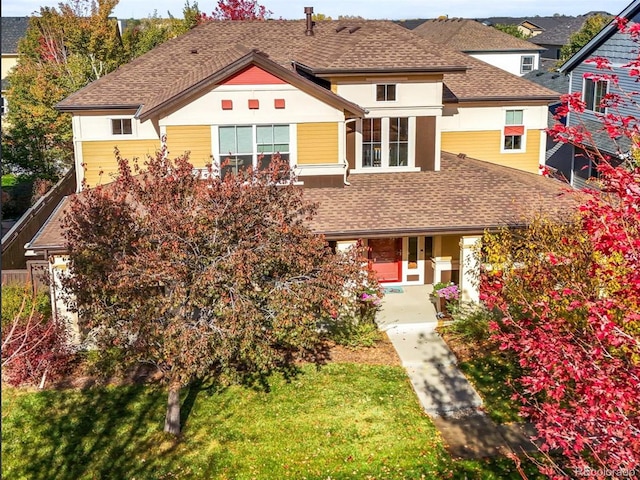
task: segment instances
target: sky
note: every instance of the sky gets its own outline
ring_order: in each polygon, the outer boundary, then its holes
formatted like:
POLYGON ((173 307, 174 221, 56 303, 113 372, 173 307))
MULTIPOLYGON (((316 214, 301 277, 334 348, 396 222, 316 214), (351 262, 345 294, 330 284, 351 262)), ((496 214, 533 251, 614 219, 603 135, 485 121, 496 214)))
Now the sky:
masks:
MULTIPOLYGON (((632 0, 563 0, 511 0, 507 2, 495 0, 408 0, 260 0, 257 2, 272 11, 271 18, 298 19, 304 18, 304 6, 313 6, 315 13, 320 13, 336 18, 340 15, 354 15, 372 19, 390 19, 397 20, 419 18, 434 18, 444 14, 450 17, 481 18, 496 16, 521 17, 540 15, 549 16, 556 14, 578 15, 593 11, 607 11, 612 14, 619 14, 632 0)), ((172 16, 181 18, 185 0, 120 0, 113 13, 118 19, 143 18, 153 15, 155 10, 159 17, 167 17, 169 11, 172 16)), ((1 0, 2 16, 27 16, 39 11, 41 6, 56 7, 61 0, 1 0)), ((214 10, 217 0, 201 0, 197 2, 201 11, 209 13, 214 10)))

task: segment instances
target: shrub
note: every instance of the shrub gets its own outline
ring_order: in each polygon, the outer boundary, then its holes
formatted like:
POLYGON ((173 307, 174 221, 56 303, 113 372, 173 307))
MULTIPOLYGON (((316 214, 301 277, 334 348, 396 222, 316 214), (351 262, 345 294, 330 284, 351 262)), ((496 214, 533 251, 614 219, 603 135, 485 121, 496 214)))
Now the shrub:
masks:
POLYGON ((455 336, 466 342, 486 342, 490 337, 489 323, 496 320, 496 316, 492 312, 480 305, 474 305, 462 306, 452 311, 453 322, 445 328, 446 332, 455 336))
POLYGON ((65 327, 51 319, 34 312, 25 321, 16 317, 13 323, 4 328, 2 334, 2 365, 4 381, 15 386, 26 384, 36 384, 45 378, 56 379, 68 372, 73 358, 71 349, 67 344, 67 333, 65 327))
POLYGON ((2 298, 1 302, 2 326, 3 329, 18 317, 25 321, 31 314, 32 310, 47 318, 51 316, 51 307, 49 295, 47 291, 41 291, 34 296, 31 285, 2 285, 2 298))

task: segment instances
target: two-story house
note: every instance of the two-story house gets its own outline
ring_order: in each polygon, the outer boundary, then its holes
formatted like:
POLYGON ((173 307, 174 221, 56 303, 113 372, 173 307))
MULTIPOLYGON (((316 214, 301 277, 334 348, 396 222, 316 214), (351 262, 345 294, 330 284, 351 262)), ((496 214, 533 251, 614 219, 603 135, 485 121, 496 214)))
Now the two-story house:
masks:
MULTIPOLYGON (((630 74, 629 63, 638 59, 638 44, 628 34, 620 33, 614 20, 609 23, 596 36, 562 66, 559 71, 563 74, 568 74, 570 78, 569 93, 579 93, 586 105, 584 113, 569 113, 567 120, 568 126, 581 126, 590 133, 593 141, 575 147, 570 165, 563 165, 564 169, 570 172, 570 183, 577 188, 582 188, 587 185, 589 180, 598 178, 596 165, 588 151, 595 148, 603 154, 611 157, 611 162, 620 164, 630 153, 633 144, 628 137, 611 138, 604 125, 603 118, 608 114, 627 116, 637 119, 639 109, 630 102, 626 102, 619 107, 609 108, 601 102, 607 93, 623 93, 630 94, 638 91, 637 77, 630 74), (613 70, 609 71, 598 70, 595 63, 586 61, 594 57, 600 57, 608 59, 613 70), (603 74, 617 75, 617 86, 610 80, 588 78, 588 74, 603 74)), ((635 0, 617 15, 633 23, 640 23, 640 0, 635 0)))
MULTIPOLYGON (((522 224, 529 211, 564 209, 561 184, 537 174, 544 161, 547 106, 558 94, 456 51, 439 46, 389 21, 348 20, 312 22, 308 8, 306 20, 215 21, 196 28, 160 46, 64 99, 57 108, 72 115, 78 182, 88 188, 109 181, 109 174, 116 171, 115 146, 128 158, 154 154, 165 138, 170 155, 176 156, 188 150, 195 169, 232 160, 224 174, 247 165, 258 165, 258 158, 278 153, 288 160, 308 198, 319 203, 319 212, 309 226, 342 249, 360 239, 369 245, 371 259, 381 281, 408 285, 450 280, 459 281, 465 298, 478 299, 472 271, 472 249, 485 229, 507 224, 522 224)), ((50 258, 52 268, 64 268, 64 246, 59 220, 67 206, 64 202, 26 248, 50 258)))
POLYGON ((521 76, 539 68, 540 62, 540 56, 544 48, 522 39, 513 36, 474 20, 458 18, 440 18, 426 21, 416 27, 412 31, 435 44, 444 46, 459 51, 516 75, 521 76))

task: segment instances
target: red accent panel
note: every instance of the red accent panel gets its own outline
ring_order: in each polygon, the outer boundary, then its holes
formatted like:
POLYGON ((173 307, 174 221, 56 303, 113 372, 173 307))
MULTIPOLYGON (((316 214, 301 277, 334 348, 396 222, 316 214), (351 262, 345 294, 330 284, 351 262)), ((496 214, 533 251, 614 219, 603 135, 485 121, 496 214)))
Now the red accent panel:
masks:
POLYGON ((382 239, 371 239, 368 241, 369 249, 369 257, 372 261, 374 270, 379 281, 388 282, 397 282, 401 280, 402 238, 384 238, 382 239))
POLYGON ((257 99, 249 99, 248 102, 248 108, 251 109, 259 109, 259 100, 257 99))
POLYGON ((505 136, 514 135, 524 135, 524 126, 506 126, 504 130, 504 134, 505 136))
POLYGON ((254 65, 252 65, 233 75, 220 83, 223 85, 245 85, 268 84, 286 84, 286 82, 254 65))
POLYGON ((285 99, 275 99, 274 102, 274 107, 277 109, 284 109, 285 107, 285 99))
POLYGON ((223 110, 232 110, 233 108, 233 104, 232 100, 221 100, 221 106, 223 110))

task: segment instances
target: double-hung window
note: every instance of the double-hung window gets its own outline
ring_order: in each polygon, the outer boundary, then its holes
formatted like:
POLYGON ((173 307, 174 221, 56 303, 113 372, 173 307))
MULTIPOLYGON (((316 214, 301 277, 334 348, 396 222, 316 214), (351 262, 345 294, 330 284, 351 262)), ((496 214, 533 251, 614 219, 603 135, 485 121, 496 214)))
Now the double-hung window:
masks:
POLYGON ((243 125, 241 126, 222 126, 218 128, 219 151, 219 163, 222 167, 222 176, 230 172, 237 173, 242 169, 250 167, 257 168, 266 168, 272 160, 274 154, 278 154, 285 160, 289 160, 289 125, 243 125))
POLYGON ((132 135, 132 123, 131 119, 126 119, 123 118, 119 119, 111 119, 112 135, 132 135))
POLYGON ((605 113, 605 107, 601 105, 603 99, 607 93, 608 87, 608 81, 602 80, 584 79, 583 92, 583 100, 586 105, 586 109, 599 113, 605 113))
POLYGON ((377 84, 376 87, 376 101, 386 102, 387 101, 396 101, 396 84, 377 84))
POLYGON ((524 136, 523 110, 506 110, 505 126, 503 136, 503 151, 520 151, 524 150, 523 138, 524 136))
POLYGON ((408 166, 408 118, 404 118, 390 118, 389 139, 389 166, 408 166))
POLYGON ((521 62, 520 73, 523 74, 530 72, 534 70, 535 58, 534 56, 522 56, 521 58, 521 62))
POLYGON ((378 118, 363 119, 363 167, 382 167, 382 140, 381 129, 382 119, 378 118))

